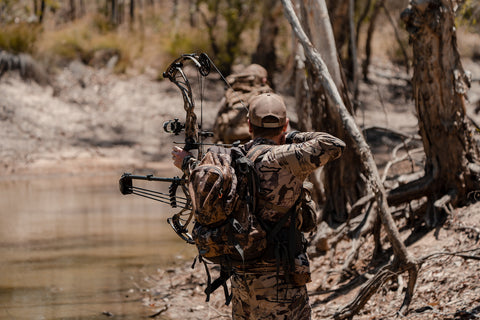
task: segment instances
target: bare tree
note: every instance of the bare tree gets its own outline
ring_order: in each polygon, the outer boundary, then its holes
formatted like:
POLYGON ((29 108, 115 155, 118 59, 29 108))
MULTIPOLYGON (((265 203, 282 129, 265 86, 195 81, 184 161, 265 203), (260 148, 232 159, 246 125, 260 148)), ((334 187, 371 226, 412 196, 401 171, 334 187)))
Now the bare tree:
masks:
MULTIPOLYGON (((366 186, 363 178, 364 172, 363 164, 360 160, 360 156, 355 148, 347 148, 340 160, 328 164, 324 169, 324 195, 325 201, 322 219, 328 221, 332 225, 344 222, 355 214, 351 209, 356 201, 366 195, 366 186)), ((340 92, 347 109, 352 113, 352 109, 347 87, 345 83, 336 47, 331 23, 325 1, 311 0, 300 1, 300 8, 303 27, 313 44, 324 58, 329 72, 336 86, 340 92)), ((308 84, 308 103, 301 103, 303 92, 299 92, 296 98, 303 107, 300 111, 300 119, 308 120, 310 127, 305 123, 301 124, 301 130, 321 130, 329 132, 346 141, 349 146, 354 143, 345 133, 338 110, 331 105, 330 100, 325 99, 325 92, 320 80, 320 75, 307 59, 305 65, 308 84)), ((320 183, 313 181, 317 187, 320 183)))
POLYGON ((69 3, 70 7, 69 8, 69 17, 71 21, 75 20, 76 18, 76 5, 75 0, 70 0, 69 3))
POLYGON ((212 50, 218 64, 220 71, 225 74, 229 74, 233 63, 240 52, 242 47, 242 43, 240 37, 249 24, 255 11, 257 3, 256 0, 199 0, 199 4, 204 4, 199 12, 207 28, 207 32, 212 50), (225 23, 227 27, 218 28, 221 22, 225 23))
POLYGON ((377 19, 381 9, 385 2, 385 0, 376 0, 372 14, 370 18, 370 22, 367 33, 367 38, 365 46, 365 58, 362 65, 362 69, 363 77, 364 81, 368 81, 368 71, 370 63, 372 47, 373 36, 376 25, 377 19))
POLYGON ((341 52, 343 47, 347 43, 348 39, 348 33, 349 29, 344 26, 348 26, 348 21, 349 17, 348 13, 349 7, 349 0, 328 0, 326 1, 330 16, 336 43, 338 52, 341 52))
POLYGON ((80 0, 80 12, 79 16, 81 17, 85 16, 86 12, 85 0, 84 2, 84 0, 80 0))
POLYGON ((130 22, 133 23, 135 20, 135 0, 130 0, 129 13, 130 18, 130 22))
POLYGON ((293 8, 291 0, 282 0, 287 18, 292 26, 293 30, 303 47, 306 56, 316 71, 327 97, 331 103, 338 111, 345 130, 354 142, 351 147, 356 148, 361 156, 361 160, 365 165, 369 190, 374 196, 378 212, 393 249, 394 255, 393 261, 384 267, 362 287, 356 298, 347 306, 335 315, 335 319, 347 319, 358 313, 382 284, 403 272, 408 271, 409 275, 409 281, 407 291, 400 311, 404 310, 410 303, 417 277, 419 266, 417 260, 410 255, 400 237, 387 203, 387 197, 371 152, 369 147, 355 123, 353 118, 345 106, 322 58, 303 30, 293 8))
POLYGON ((274 84, 272 80, 272 77, 276 68, 277 58, 276 59, 275 41, 279 31, 278 17, 281 12, 281 8, 278 4, 278 0, 267 0, 263 2, 262 13, 262 22, 260 27, 258 44, 255 52, 252 56, 252 63, 256 63, 262 65, 267 70, 269 77, 269 82, 274 89, 274 84))
POLYGON ((470 81, 462 66, 456 42, 455 23, 455 9, 459 3, 454 0, 427 0, 413 2, 401 15, 410 34, 410 41, 413 47, 413 88, 420 129, 426 156, 425 173, 423 177, 401 186, 390 192, 388 199, 392 205, 405 202, 425 196, 428 197, 426 217, 426 224, 432 226, 441 223, 446 214, 450 213, 452 207, 466 203, 470 192, 478 190, 480 186, 480 172, 479 149, 474 140, 475 132, 466 114, 465 105, 465 96, 470 85, 470 81))

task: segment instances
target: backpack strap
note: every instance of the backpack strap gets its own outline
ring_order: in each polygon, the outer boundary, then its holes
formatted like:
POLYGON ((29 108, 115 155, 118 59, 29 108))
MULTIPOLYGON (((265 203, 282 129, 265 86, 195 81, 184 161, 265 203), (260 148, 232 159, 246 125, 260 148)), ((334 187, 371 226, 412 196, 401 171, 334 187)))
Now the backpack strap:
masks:
POLYGON ((207 296, 206 302, 208 302, 210 297, 211 292, 212 293, 221 286, 223 287, 226 301, 225 300, 225 305, 229 305, 232 299, 233 295, 233 293, 229 293, 228 290, 227 281, 230 277, 231 275, 231 271, 223 266, 221 266, 220 275, 219 277, 212 282, 207 284, 207 288, 204 291, 207 296))
POLYGON ((255 145, 249 149, 246 155, 247 159, 248 158, 255 163, 256 163, 261 160, 265 153, 269 151, 274 145, 264 144, 257 144, 259 145, 255 145))
POLYGON ((225 266, 221 265, 220 276, 212 282, 210 272, 208 268, 207 261, 204 260, 200 254, 199 256, 195 257, 194 261, 191 267, 193 269, 195 266, 197 259, 203 264, 207 275, 207 286, 204 292, 206 295, 206 302, 209 302, 211 293, 212 293, 221 286, 223 287, 226 301, 225 300, 225 305, 229 305, 233 297, 233 293, 228 292, 227 280, 231 277, 231 269, 225 266))

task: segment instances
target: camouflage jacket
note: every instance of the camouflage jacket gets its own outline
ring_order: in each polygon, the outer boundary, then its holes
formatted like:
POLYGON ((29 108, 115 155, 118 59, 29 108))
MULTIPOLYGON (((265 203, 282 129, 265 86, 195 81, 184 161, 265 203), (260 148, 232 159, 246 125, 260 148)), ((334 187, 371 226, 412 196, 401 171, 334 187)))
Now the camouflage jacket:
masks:
MULTIPOLYGON (((261 217, 265 221, 274 223, 280 219, 283 214, 278 211, 279 207, 288 209, 294 206, 300 194, 305 179, 316 169, 340 157, 345 146, 343 141, 329 134, 320 132, 295 133, 291 144, 277 145, 271 140, 260 138, 250 141, 243 146, 247 152, 255 146, 260 145, 271 145, 268 151, 262 156, 260 161, 256 161, 255 166, 260 179, 261 191, 261 196, 268 205, 261 209, 261 217)), ((304 252, 295 258, 295 273, 294 277, 298 277, 298 284, 310 282, 310 271, 308 259, 304 252)), ((274 261, 260 261, 254 264, 243 267, 241 272, 249 272, 257 274, 268 272, 276 272, 277 266, 274 261)), ((185 160, 183 168, 184 173, 188 176, 198 162, 193 158, 185 160)), ((263 148, 259 148, 255 152, 262 152, 263 148)))
MULTIPOLYGON (((324 165, 328 162, 336 159, 340 157, 345 146, 343 141, 326 133, 316 132, 307 132, 305 133, 297 133, 293 138, 293 143, 289 144, 279 145, 272 146, 270 150, 264 154, 260 162, 256 163, 257 172, 260 178, 262 197, 269 203, 273 204, 273 207, 291 208, 296 202, 301 192, 303 183, 308 176, 316 169, 324 165)), ((271 209, 265 208, 261 215, 264 220, 274 222, 279 220, 279 213, 273 208, 271 209)), ((257 138, 243 146, 248 152, 254 145, 265 144, 273 144, 273 141, 261 138, 257 138)))

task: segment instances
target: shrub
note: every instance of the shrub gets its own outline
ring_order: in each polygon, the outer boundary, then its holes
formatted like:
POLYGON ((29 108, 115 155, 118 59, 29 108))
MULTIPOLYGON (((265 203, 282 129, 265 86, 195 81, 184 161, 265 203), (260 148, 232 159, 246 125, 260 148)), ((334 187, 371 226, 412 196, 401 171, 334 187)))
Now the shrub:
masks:
POLYGON ((41 31, 41 27, 37 25, 23 22, 19 23, 15 23, 4 25, 0 28, 0 49, 14 53, 27 53, 31 54, 34 53, 36 44, 39 34, 41 31))

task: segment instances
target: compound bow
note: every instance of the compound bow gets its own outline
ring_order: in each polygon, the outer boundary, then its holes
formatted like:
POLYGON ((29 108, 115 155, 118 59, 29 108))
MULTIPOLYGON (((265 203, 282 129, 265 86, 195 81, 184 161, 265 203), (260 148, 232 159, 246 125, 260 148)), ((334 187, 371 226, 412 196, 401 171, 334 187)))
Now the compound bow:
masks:
MULTIPOLYGON (((124 173, 119 180, 121 194, 134 194, 168 204, 173 208, 181 207, 181 211, 166 219, 176 233, 184 240, 188 243, 194 244, 192 237, 188 232, 187 226, 191 221, 193 216, 191 199, 187 187, 188 178, 184 175, 183 177, 164 178, 151 175, 141 176, 128 173, 124 173), (148 189, 137 187, 133 185, 133 180, 140 180, 170 182, 169 192, 168 194, 148 189), (177 195, 180 186, 183 195, 177 195)), ((202 148, 204 138, 212 136, 211 132, 202 131, 198 124, 197 117, 194 110, 195 106, 192 89, 189 81, 182 68, 186 62, 193 62, 193 63, 202 77, 207 77, 211 70, 211 60, 204 52, 199 55, 195 54, 184 54, 172 62, 163 74, 163 78, 167 78, 179 88, 182 94, 186 114, 185 123, 182 123, 177 119, 166 121, 163 125, 164 131, 178 135, 181 131, 185 131, 185 144, 183 149, 187 151, 193 150, 197 150, 197 159, 201 159, 203 152, 202 148)))

